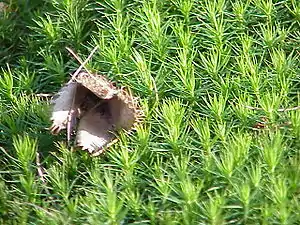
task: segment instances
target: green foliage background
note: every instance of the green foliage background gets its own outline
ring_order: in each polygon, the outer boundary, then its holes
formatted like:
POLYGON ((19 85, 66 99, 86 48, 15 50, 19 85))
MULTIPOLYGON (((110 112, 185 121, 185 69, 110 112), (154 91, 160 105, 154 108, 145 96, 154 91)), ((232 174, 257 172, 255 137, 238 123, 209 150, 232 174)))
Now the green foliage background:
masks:
POLYGON ((300 115, 299 104, 300 73, 299 60, 300 38, 300 3, 295 0, 135 0, 108 0, 100 1, 78 0, 10 0, 1 5, 0 12, 0 224, 232 224, 300 224, 300 176, 300 115), (79 65, 68 53, 66 47, 73 48, 83 60, 97 44, 100 48, 88 65, 89 69, 107 76, 121 86, 130 87, 140 100, 146 116, 144 123, 130 136, 121 133, 119 142, 109 149, 103 157, 91 158, 86 153, 66 147, 65 136, 52 137, 46 129, 49 125, 49 99, 41 97, 40 93, 52 94, 57 92, 79 65))

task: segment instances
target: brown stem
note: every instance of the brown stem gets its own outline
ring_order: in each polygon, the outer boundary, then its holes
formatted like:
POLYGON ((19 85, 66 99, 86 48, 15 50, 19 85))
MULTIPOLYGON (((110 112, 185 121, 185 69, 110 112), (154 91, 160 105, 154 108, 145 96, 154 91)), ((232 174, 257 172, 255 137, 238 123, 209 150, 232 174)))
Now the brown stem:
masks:
POLYGON ((73 81, 75 77, 79 74, 82 68, 84 68, 89 74, 90 76, 91 74, 88 69, 87 69, 85 65, 87 64, 87 63, 91 58, 98 48, 98 46, 96 46, 91 52, 85 61, 81 61, 83 60, 77 55, 76 55, 74 51, 68 47, 65 48, 74 56, 74 58, 81 64, 72 76, 71 80, 69 81, 73 81))
MULTIPOLYGON (((298 110, 300 109, 300 106, 295 106, 297 107, 285 108, 281 108, 276 111, 280 112, 284 112, 298 110)), ((245 105, 244 107, 248 109, 260 111, 265 110, 262 108, 249 106, 245 105)))

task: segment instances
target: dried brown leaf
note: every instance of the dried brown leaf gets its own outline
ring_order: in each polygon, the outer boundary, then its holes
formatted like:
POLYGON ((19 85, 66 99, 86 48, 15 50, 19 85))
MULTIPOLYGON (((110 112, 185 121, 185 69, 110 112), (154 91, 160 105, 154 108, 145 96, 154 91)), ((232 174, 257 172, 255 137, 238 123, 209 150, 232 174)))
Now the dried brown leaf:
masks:
POLYGON ((114 127, 109 109, 108 104, 104 102, 98 106, 97 106, 86 113, 81 119, 79 123, 78 129, 77 131, 76 142, 78 146, 82 147, 83 150, 87 150, 90 153, 94 153, 102 150, 104 146, 108 144, 114 137, 112 133, 114 127))
POLYGON ((53 134, 57 134, 62 129, 67 127, 68 141, 75 126, 75 121, 79 119, 79 124, 77 129, 76 144, 93 155, 98 155, 103 152, 103 148, 111 143, 116 138, 115 133, 121 130, 128 131, 133 128, 142 115, 138 105, 137 99, 132 96, 131 92, 124 89, 118 89, 109 81, 103 76, 97 74, 92 76, 85 72, 81 72, 60 90, 56 98, 53 102, 54 104, 52 116, 53 124, 50 129, 53 134))

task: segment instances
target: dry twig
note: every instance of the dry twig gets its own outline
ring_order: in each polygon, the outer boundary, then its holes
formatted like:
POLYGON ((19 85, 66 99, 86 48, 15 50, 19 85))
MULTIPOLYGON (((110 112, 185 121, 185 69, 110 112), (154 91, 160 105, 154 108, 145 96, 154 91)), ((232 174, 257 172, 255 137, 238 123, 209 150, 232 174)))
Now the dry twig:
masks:
MULTIPOLYGON (((278 112, 283 112, 292 111, 299 110, 300 108, 300 106, 295 106, 297 107, 285 108, 281 108, 276 111, 278 112)), ((261 111, 265 110, 262 108, 249 106, 245 105, 244 107, 248 109, 260 111, 261 111)))
MULTIPOLYGON (((40 156, 38 152, 36 152, 36 162, 38 175, 43 184, 46 185, 47 183, 45 179, 45 174, 44 169, 41 164, 40 161, 40 156)), ((48 195, 50 195, 50 193, 48 189, 46 187, 45 190, 48 195)))
POLYGON ((77 55, 76 55, 74 51, 68 47, 65 48, 74 56, 74 58, 81 64, 72 76, 71 80, 69 81, 73 81, 75 77, 79 74, 83 67, 89 74, 89 75, 93 77, 92 75, 86 67, 85 65, 87 64, 87 63, 91 58, 98 48, 98 46, 96 46, 91 52, 85 61, 81 61, 83 60, 77 55))

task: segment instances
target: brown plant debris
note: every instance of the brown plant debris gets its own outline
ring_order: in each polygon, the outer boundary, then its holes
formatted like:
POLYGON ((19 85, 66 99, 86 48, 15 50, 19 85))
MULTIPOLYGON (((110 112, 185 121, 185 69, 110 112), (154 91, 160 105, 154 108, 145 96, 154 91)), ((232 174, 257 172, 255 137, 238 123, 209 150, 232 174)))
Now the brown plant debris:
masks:
POLYGON ((106 77, 96 74, 91 74, 82 70, 66 84, 52 99, 53 109, 51 118, 52 122, 50 129, 52 134, 58 134, 61 130, 66 129, 68 142, 70 142, 72 133, 76 133, 75 144, 85 150, 94 156, 101 154, 106 146, 116 138, 115 134, 120 130, 124 130, 128 131, 135 127, 135 126, 142 116, 142 112, 138 106, 137 98, 134 98, 131 93, 123 88, 119 89, 112 84, 106 77))

